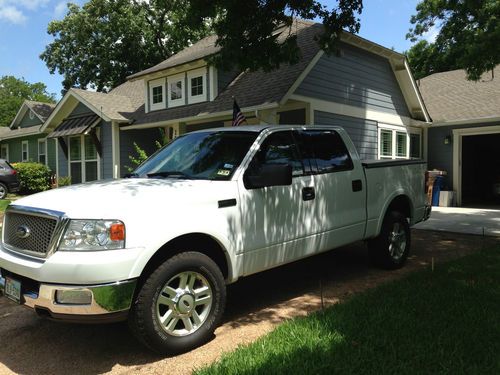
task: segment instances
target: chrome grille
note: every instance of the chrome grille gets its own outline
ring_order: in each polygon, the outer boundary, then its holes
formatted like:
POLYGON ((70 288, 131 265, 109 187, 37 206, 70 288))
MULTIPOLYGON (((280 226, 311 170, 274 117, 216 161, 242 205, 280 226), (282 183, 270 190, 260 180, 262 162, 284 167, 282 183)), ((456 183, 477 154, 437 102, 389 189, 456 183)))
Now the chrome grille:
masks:
POLYGON ((30 253, 36 256, 45 257, 47 252, 58 221, 56 217, 51 217, 32 215, 27 213, 11 212, 7 211, 5 216, 4 227, 4 240, 5 244, 17 251, 30 253), (30 234, 24 238, 18 235, 19 227, 27 228, 30 234))

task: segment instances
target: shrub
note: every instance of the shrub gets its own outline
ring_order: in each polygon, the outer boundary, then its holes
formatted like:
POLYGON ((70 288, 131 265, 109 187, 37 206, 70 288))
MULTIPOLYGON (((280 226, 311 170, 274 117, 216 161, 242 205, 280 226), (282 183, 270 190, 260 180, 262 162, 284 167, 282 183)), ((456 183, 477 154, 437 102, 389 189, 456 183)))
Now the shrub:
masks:
POLYGON ((30 194, 43 191, 49 190, 51 187, 50 183, 51 171, 46 165, 38 163, 32 162, 20 162, 13 165, 18 173, 20 184, 20 194, 30 194))
POLYGON ((58 180, 58 187, 68 186, 71 185, 71 177, 69 176, 65 177, 59 177, 58 180))

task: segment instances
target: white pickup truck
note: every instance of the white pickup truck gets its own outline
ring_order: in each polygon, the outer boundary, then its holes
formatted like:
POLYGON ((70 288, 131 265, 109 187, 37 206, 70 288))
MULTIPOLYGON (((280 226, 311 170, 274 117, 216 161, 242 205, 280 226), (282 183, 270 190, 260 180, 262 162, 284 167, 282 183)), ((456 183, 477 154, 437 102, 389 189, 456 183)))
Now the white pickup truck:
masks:
POLYGON ((19 199, 6 209, 0 253, 0 289, 8 298, 35 310, 39 315, 61 320, 102 322, 128 319, 133 333, 149 348, 162 353, 178 353, 200 345, 210 339, 222 316, 225 306, 226 286, 239 278, 360 240, 368 240, 370 253, 377 264, 390 269, 402 267, 410 248, 410 226, 429 217, 431 208, 426 205, 424 181, 425 164, 422 160, 361 161, 353 144, 342 128, 319 126, 244 126, 205 130, 182 135, 156 153, 125 179, 102 181, 60 188, 19 199))

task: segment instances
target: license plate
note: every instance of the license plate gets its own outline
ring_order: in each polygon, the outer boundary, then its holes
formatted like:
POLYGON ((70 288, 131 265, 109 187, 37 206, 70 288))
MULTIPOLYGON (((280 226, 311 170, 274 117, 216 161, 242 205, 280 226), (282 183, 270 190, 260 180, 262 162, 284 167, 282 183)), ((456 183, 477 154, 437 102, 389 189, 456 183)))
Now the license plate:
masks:
POLYGON ((6 277, 5 289, 5 293, 6 297, 7 297, 15 302, 20 304, 21 302, 21 282, 15 280, 8 277, 6 277))

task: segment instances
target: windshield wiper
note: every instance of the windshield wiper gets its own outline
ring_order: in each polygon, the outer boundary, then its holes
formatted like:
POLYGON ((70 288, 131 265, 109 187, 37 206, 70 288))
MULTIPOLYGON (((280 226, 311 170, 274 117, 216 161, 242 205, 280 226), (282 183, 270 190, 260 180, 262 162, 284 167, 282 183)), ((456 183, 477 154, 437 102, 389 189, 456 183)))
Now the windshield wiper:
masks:
POLYGON ((183 172, 179 171, 164 171, 160 172, 156 172, 147 174, 148 177, 165 177, 178 178, 182 178, 191 179, 191 176, 188 175, 183 172))
POLYGON ((138 178, 139 176, 139 174, 135 173, 128 173, 124 175, 124 178, 138 178))

